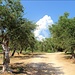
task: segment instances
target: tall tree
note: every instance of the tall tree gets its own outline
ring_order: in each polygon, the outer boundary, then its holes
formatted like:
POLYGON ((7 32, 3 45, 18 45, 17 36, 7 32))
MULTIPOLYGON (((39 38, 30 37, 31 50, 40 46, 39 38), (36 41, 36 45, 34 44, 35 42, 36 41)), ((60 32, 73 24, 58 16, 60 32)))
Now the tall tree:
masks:
POLYGON ((2 39, 1 43, 3 50, 3 56, 4 54, 3 59, 3 72, 6 71, 10 70, 9 69, 10 58, 9 57, 9 37, 11 40, 12 35, 14 35, 14 37, 17 37, 17 34, 14 33, 16 33, 16 29, 20 27, 21 23, 21 21, 20 21, 22 17, 23 8, 22 5, 21 5, 19 0, 14 1, 16 0, 2 0, 0 3, 0 28, 2 35, 0 36, 2 39))

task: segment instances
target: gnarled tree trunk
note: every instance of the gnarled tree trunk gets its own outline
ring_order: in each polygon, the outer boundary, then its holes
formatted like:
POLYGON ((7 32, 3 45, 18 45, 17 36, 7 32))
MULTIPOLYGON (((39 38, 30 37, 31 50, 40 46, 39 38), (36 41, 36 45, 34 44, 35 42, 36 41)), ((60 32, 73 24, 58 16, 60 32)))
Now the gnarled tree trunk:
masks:
POLYGON ((5 37, 3 40, 2 45, 1 43, 3 50, 3 71, 2 69, 3 72, 8 71, 9 71, 9 65, 10 61, 9 54, 9 50, 8 46, 9 40, 5 37))

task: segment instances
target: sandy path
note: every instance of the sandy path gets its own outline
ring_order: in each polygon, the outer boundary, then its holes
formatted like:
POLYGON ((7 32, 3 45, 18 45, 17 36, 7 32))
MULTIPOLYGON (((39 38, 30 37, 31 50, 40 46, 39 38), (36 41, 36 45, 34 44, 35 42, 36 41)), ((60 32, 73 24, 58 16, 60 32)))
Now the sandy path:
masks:
MULTIPOLYGON (((12 58, 11 59, 11 64, 16 64, 15 67, 16 67, 15 70, 17 67, 21 68, 22 67, 24 71, 23 71, 19 73, 13 74, 16 75, 75 75, 75 64, 72 63, 71 59, 67 60, 69 59, 65 59, 63 58, 65 55, 63 53, 59 52, 55 53, 48 53, 32 56, 34 57, 28 56, 18 56, 15 58, 16 57, 12 58)), ((1 60, 0 63, 2 63, 1 60)))
POLYGON ((47 53, 44 55, 37 55, 37 57, 30 59, 30 64, 33 68, 34 67, 38 69, 38 73, 32 74, 33 75, 51 75, 50 73, 52 73, 52 75, 70 75, 75 75, 75 64, 70 63, 72 62, 66 61, 63 59, 63 54, 59 52, 60 53, 47 53))
MULTIPOLYGON (((60 74, 63 75, 75 75, 75 64, 73 64, 73 61, 71 59, 67 60, 69 59, 65 60, 63 57, 65 56, 61 53, 53 53, 49 55, 52 57, 51 62, 54 63, 55 68, 56 67, 61 67, 61 69, 63 73, 64 74, 60 74)), ((59 73, 56 75, 60 75, 59 73)))

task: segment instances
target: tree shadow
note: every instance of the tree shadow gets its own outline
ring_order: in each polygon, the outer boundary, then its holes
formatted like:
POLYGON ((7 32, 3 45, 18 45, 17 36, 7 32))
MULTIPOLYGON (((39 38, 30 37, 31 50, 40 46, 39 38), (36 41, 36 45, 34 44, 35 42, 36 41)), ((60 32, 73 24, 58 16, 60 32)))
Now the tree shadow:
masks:
POLYGON ((43 63, 36 63, 24 64, 23 62, 21 63, 14 63, 11 67, 11 68, 13 71, 14 75, 18 75, 22 74, 23 75, 23 74, 30 75, 64 75, 64 73, 62 71, 61 67, 53 67, 54 64, 52 63, 47 63, 49 64, 43 63))
POLYGON ((73 57, 71 56, 67 55, 69 56, 64 56, 63 58, 67 59, 71 59, 73 57))
POLYGON ((48 58, 46 57, 42 54, 32 54, 34 55, 30 55, 18 56, 11 57, 14 58, 25 59, 36 58, 48 58))
POLYGON ((72 55, 66 55, 62 57, 66 59, 71 59, 72 57, 72 55))

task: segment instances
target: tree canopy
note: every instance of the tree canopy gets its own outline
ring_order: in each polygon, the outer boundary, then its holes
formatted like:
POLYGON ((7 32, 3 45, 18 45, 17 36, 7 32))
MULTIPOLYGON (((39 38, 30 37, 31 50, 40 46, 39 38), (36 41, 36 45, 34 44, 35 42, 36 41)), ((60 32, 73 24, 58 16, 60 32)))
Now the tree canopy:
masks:
POLYGON ((9 57, 9 46, 14 48, 18 48, 16 49, 21 48, 25 48, 26 46, 29 47, 33 47, 34 45, 34 43, 33 43, 35 40, 33 32, 35 28, 35 23, 33 23, 33 22, 28 20, 27 18, 23 18, 24 9, 20 2, 20 0, 0 0, 0 29, 1 33, 0 36, 1 40, 1 44, 3 48, 4 54, 4 56, 3 61, 4 59, 3 64, 3 71, 8 70, 8 66, 7 66, 9 63, 9 59, 8 61, 9 57))
POLYGON ((52 25, 53 26, 49 28, 52 35, 52 37, 54 41, 54 43, 57 48, 61 48, 65 50, 66 49, 67 50, 71 50, 71 47, 72 49, 75 45, 75 18, 69 18, 69 13, 65 12, 63 16, 60 16, 58 22, 52 25))

